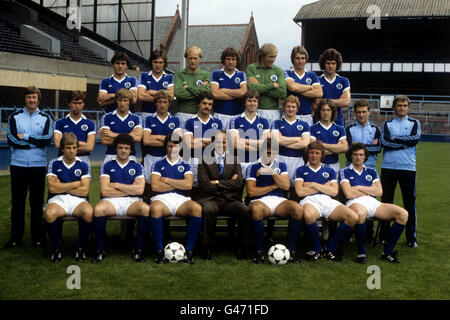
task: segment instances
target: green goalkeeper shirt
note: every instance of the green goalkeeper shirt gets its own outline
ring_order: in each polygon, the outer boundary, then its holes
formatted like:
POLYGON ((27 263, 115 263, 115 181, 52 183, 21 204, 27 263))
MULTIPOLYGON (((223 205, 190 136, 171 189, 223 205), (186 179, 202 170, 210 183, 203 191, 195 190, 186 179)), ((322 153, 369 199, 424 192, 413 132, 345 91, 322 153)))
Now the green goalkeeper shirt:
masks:
POLYGON ((207 71, 199 69, 197 73, 188 73, 186 67, 185 69, 177 71, 174 76, 174 93, 177 100, 178 108, 178 112, 193 114, 198 113, 196 99, 199 94, 203 91, 211 91, 210 82, 210 73, 207 71), (206 80, 207 84, 203 85, 206 80), (183 87, 187 85, 186 89, 183 87))
POLYGON ((259 109, 266 110, 279 110, 279 100, 286 98, 287 90, 284 76, 284 72, 280 67, 273 65, 269 68, 261 67, 258 61, 248 66, 246 71, 247 79, 247 84, 248 88, 259 92, 260 98, 259 109), (254 77, 258 80, 259 84, 251 84, 248 80, 250 77, 254 77), (277 82, 280 87, 276 89, 273 84, 273 83, 277 82))

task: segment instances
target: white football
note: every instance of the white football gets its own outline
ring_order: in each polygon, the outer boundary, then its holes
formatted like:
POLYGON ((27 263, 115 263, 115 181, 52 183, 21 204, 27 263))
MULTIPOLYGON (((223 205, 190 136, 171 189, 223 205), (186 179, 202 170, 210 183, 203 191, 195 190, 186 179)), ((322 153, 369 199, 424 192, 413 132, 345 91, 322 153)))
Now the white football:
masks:
POLYGON ((280 244, 275 244, 269 249, 268 254, 268 258, 271 263, 277 265, 282 265, 287 263, 287 262, 290 258, 290 253, 289 251, 284 245, 280 244))
POLYGON ((174 263, 182 261, 185 257, 186 253, 185 249, 183 245, 177 242, 172 242, 168 244, 167 244, 165 248, 164 249, 164 254, 167 261, 174 263))

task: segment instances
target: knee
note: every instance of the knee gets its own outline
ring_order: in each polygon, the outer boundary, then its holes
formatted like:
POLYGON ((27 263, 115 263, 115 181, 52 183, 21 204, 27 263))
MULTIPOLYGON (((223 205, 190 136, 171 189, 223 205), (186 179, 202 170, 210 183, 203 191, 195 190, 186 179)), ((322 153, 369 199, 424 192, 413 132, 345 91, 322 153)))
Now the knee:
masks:
POLYGON ((142 202, 140 202, 138 209, 138 213, 140 216, 149 217, 150 212, 150 208, 149 207, 146 203, 142 202))
POLYGON ((262 206, 259 205, 254 203, 255 204, 252 204, 250 208, 251 216, 252 220, 259 220, 263 219, 263 210, 262 206))
POLYGON ((162 212, 163 210, 161 206, 153 203, 153 205, 152 203, 149 210, 151 218, 160 218, 162 216, 162 212))
POLYGON ((357 215, 357 223, 359 224, 363 224, 366 220, 367 216, 366 213, 359 211, 355 211, 357 215))
POLYGON ((95 206, 93 211, 94 217, 101 217, 105 216, 106 210, 106 209, 104 204, 100 202, 95 206))
POLYGON ((396 219, 399 224, 403 224, 404 225, 406 224, 408 220, 408 216, 409 216, 407 211, 406 210, 401 208, 401 209, 398 214, 396 219))
POLYGON ((316 221, 316 216, 315 216, 313 211, 307 209, 303 211, 303 218, 306 224, 310 225, 316 221))
POLYGON ((294 219, 299 220, 303 219, 304 211, 302 206, 296 203, 293 208, 291 217, 294 219))
POLYGON ((47 207, 44 214, 45 218, 45 221, 48 223, 53 223, 58 217, 55 211, 51 208, 47 207))
POLYGON ((94 210, 91 205, 87 205, 85 209, 83 210, 82 217, 85 221, 89 223, 92 222, 94 213, 94 210))
POLYGON ((356 225, 358 223, 359 219, 359 217, 357 213, 350 209, 348 209, 347 217, 345 223, 348 225, 352 227, 356 225))
POLYGON ((196 202, 192 201, 190 213, 191 213, 190 216, 200 218, 202 215, 202 209, 201 205, 196 202))

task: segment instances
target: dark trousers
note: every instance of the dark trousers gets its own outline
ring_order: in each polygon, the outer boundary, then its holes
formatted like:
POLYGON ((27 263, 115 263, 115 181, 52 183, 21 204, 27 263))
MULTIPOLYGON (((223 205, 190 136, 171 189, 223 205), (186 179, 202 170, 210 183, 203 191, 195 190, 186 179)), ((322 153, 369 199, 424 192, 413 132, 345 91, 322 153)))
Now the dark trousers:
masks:
POLYGON ((10 165, 11 179, 11 240, 17 242, 21 242, 24 236, 25 224, 25 207, 27 195, 29 192, 29 201, 31 210, 30 225, 31 236, 32 242, 42 241, 42 226, 43 210, 45 183, 46 167, 21 167, 10 165))
POLYGON ((242 248, 247 248, 249 245, 250 219, 250 208, 240 201, 207 201, 202 204, 202 234, 203 236, 202 241, 204 246, 208 246, 212 245, 214 238, 214 234, 216 222, 216 216, 223 215, 231 216, 233 221, 237 221, 238 224, 237 235, 238 246, 242 248))
MULTIPOLYGON (((406 242, 417 241, 417 213, 415 200, 416 200, 416 171, 381 169, 381 181, 383 189, 383 194, 381 198, 381 202, 386 203, 393 203, 396 186, 399 183, 402 195, 404 208, 408 213, 408 220, 405 229, 406 242)), ((383 222, 381 225, 381 240, 387 240, 387 234, 389 230, 390 222, 383 222)))

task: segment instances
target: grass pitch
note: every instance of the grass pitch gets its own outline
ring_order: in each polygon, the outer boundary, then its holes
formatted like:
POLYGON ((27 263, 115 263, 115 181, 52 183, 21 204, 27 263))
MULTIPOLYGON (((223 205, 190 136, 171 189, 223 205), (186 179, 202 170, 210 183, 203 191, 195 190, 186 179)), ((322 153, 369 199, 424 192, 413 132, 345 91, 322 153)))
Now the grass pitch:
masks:
MULTIPOLYGON (((136 263, 131 258, 132 248, 119 240, 120 223, 112 221, 107 226, 110 242, 107 246, 107 258, 100 264, 96 265, 89 262, 76 262, 73 257, 77 237, 78 227, 76 223, 66 223, 64 227, 63 262, 51 265, 42 248, 32 248, 28 227, 29 223, 29 210, 26 219, 27 228, 23 244, 16 249, 3 249, 3 245, 10 237, 10 176, 0 177, 0 246, 0 299, 121 299, 208 300, 212 299, 237 300, 281 299, 286 300, 333 299, 442 299, 446 300, 450 298, 449 282, 450 278, 449 249, 450 239, 449 214, 450 144, 438 143, 419 143, 417 155, 417 200, 419 248, 413 250, 407 246, 403 234, 396 247, 403 264, 393 265, 379 260, 382 247, 367 245, 369 260, 365 266, 354 262, 356 251, 355 241, 345 246, 344 261, 340 263, 323 260, 312 263, 302 260, 299 265, 274 266, 270 264, 254 265, 252 261, 238 261, 226 246, 226 233, 218 233, 219 249, 215 251, 211 261, 206 261, 195 255, 195 265, 175 264, 156 265, 151 254, 144 263, 136 263), (70 290, 66 287, 71 274, 67 274, 67 267, 76 264, 81 270, 81 290, 70 290), (369 290, 366 284, 371 274, 366 271, 370 265, 379 266, 381 274, 381 288, 369 290)), ((99 168, 93 169, 94 177, 90 194, 92 205, 98 200, 98 188, 99 168)), ((285 232, 275 232, 276 242, 286 243, 285 232)), ((301 242, 298 250, 302 255, 309 249, 301 242)), ((399 188, 396 193, 396 204, 402 205, 399 188)), ((183 241, 184 233, 173 233, 176 239, 183 241)))

